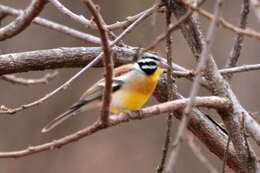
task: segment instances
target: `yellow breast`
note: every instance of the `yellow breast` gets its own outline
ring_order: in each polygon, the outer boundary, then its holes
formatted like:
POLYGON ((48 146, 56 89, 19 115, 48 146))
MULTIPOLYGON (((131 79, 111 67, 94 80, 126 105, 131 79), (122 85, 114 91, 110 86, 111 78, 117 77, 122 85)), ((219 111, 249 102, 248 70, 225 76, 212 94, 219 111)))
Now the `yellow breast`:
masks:
POLYGON ((133 110, 138 110, 146 103, 153 93, 154 90, 157 84, 159 78, 162 72, 162 69, 158 69, 153 75, 149 76, 145 76, 145 77, 141 79, 137 79, 133 82, 128 85, 127 85, 112 95, 112 100, 111 104, 110 109, 112 113, 119 113, 126 110, 135 111, 133 110))

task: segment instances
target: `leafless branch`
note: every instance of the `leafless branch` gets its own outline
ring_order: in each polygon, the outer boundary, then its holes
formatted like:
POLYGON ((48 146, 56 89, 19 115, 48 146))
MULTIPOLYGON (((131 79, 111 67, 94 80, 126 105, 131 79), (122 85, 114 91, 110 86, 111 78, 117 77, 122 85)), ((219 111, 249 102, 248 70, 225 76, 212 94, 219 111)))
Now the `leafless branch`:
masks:
MULTIPOLYGON (((248 29, 242 29, 238 27, 237 27, 230 23, 222 17, 219 19, 219 23, 222 27, 231 31, 248 37, 255 38, 256 40, 260 40, 260 33, 255 31, 252 29, 246 28, 248 29)), ((210 20, 213 20, 214 16, 205 10, 198 7, 196 7, 193 5, 184 1, 183 2, 183 3, 193 10, 197 11, 200 14, 206 18, 210 20)))
MULTIPOLYGON (((91 21, 87 19, 82 15, 78 15, 71 11, 67 8, 61 3, 57 0, 49 0, 57 9, 58 10, 63 14, 68 17, 77 22, 80 24, 81 24, 86 27, 86 28, 91 27, 93 26, 91 21)), ((93 29, 97 29, 96 27, 93 29)))
MULTIPOLYGON (((101 53, 102 49, 98 47, 70 47, 66 48, 61 48, 42 50, 33 51, 16 53, 6 54, 0 55, 0 63, 2 64, 0 67, 0 75, 7 74, 23 72, 43 70, 62 68, 72 68, 81 67, 90 62, 100 53, 101 53)), ((117 66, 119 65, 133 62, 134 56, 136 52, 134 48, 114 47, 112 51, 116 54, 114 60, 117 66)), ((245 72, 260 70, 260 64, 250 64, 248 65, 242 65, 237 67, 220 69, 219 72, 223 75, 245 72)), ((187 78, 195 76, 195 72, 189 70, 177 64, 172 63, 174 71, 173 74, 176 77, 185 77, 187 78)), ((103 66, 100 60, 94 67, 99 67, 103 66)))
POLYGON ((113 60, 111 54, 111 49, 109 45, 107 29, 104 25, 105 24, 104 20, 96 8, 95 4, 90 0, 84 0, 85 5, 88 7, 92 14, 94 18, 94 20, 100 32, 102 42, 102 46, 104 54, 105 77, 105 84, 103 98, 103 102, 101 112, 101 122, 104 124, 102 125, 107 125, 108 123, 109 112, 111 99, 113 76, 113 60))
MULTIPOLYGON (((91 125, 86 128, 75 133, 71 135, 68 135, 63 138, 55 140, 51 142, 35 146, 31 146, 26 149, 22 150, 7 152, 0 152, 0 158, 16 158, 25 156, 33 154, 40 152, 62 147, 63 146, 93 134, 105 128, 117 125, 121 123, 130 121, 131 120, 138 120, 155 116, 156 115, 161 115, 166 112, 179 110, 185 107, 189 99, 180 99, 148 107, 135 112, 123 112, 118 115, 114 115, 110 117, 108 126, 104 126, 99 120, 95 122, 91 125)), ((226 109, 229 107, 229 103, 227 99, 222 98, 213 96, 208 97, 198 97, 194 103, 194 106, 211 108, 218 109, 226 109)))
MULTIPOLYGON (((222 1, 221 0, 217 0, 216 3, 214 13, 214 18, 209 26, 206 40, 206 44, 203 45, 203 48, 200 56, 198 65, 196 69, 196 75, 193 83, 191 88, 189 98, 190 98, 189 102, 186 107, 183 114, 182 119, 177 132, 176 135, 175 139, 172 144, 173 146, 177 146, 180 141, 185 130, 188 122, 189 120, 189 115, 192 109, 193 104, 195 97, 198 93, 200 84, 200 80, 202 76, 202 73, 204 69, 209 57, 209 53, 213 42, 215 31, 220 15, 221 12, 220 9, 222 5, 222 1)), ((171 154, 170 154, 168 163, 166 169, 167 173, 171 172, 174 164, 174 162, 176 155, 176 150, 172 150, 171 154)))
POLYGON ((229 149, 230 143, 231 139, 230 141, 230 136, 228 136, 228 139, 225 151, 224 156, 222 169, 222 173, 225 173, 226 169, 226 167, 228 156, 229 149))
POLYGON ((2 41, 12 37, 16 35, 25 29, 32 21, 43 9, 46 2, 45 0, 32 0, 31 3, 23 13, 12 22, 5 26, 1 28, 0 29, 0 41, 2 41))
MULTIPOLYGON (((87 33, 84 33, 67 26, 51 21, 40 17, 36 17, 32 22, 39 25, 49 29, 51 29, 55 31, 60 32, 77 39, 83 41, 87 43, 91 43, 100 45, 100 40, 98 37, 91 35, 87 33)), ((13 8, 3 5, 0 4, 0 11, 1 11, 5 14, 13 16, 17 16, 22 14, 22 12, 21 10, 17 10, 14 8, 13 8)))
POLYGON ((2 79, 9 82, 13 84, 17 84, 26 86, 38 84, 45 84, 49 83, 49 81, 53 79, 58 75, 58 71, 53 71, 55 72, 48 73, 43 76, 44 77, 38 78, 28 78, 28 79, 15 76, 16 75, 6 75, 2 76, 2 79))
MULTIPOLYGON (((157 37, 151 44, 147 46, 148 47, 144 49, 146 50, 150 50, 154 49, 157 45, 167 37, 167 35, 173 32, 179 28, 179 25, 183 23, 187 18, 191 16, 193 12, 192 10, 188 10, 185 14, 178 19, 174 24, 170 24, 168 27, 167 31, 164 33, 158 36, 157 37)), ((204 5, 202 4, 207 0, 201 0, 198 4, 198 6, 204 5)))
MULTIPOLYGON (((228 67, 235 67, 237 63, 238 59, 240 55, 241 50, 243 41, 244 39, 243 35, 239 34, 237 34, 235 39, 234 44, 231 50, 230 55, 225 66, 228 67)), ((249 5, 249 0, 243 0, 242 8, 241 11, 240 24, 240 28, 245 29, 247 24, 247 22, 249 11, 250 6, 249 5)), ((230 80, 232 77, 231 73, 230 75, 227 75, 228 79, 230 80)))
MULTIPOLYGON (((253 156, 250 162, 248 162, 248 157, 246 148, 244 140, 240 126, 240 118, 242 118, 242 114, 246 114, 245 122, 247 130, 257 142, 258 136, 259 124, 253 120, 251 116, 248 113, 241 105, 234 94, 229 85, 223 78, 219 72, 216 64, 211 54, 204 72, 204 77, 208 82, 210 91, 215 95, 224 96, 222 97, 227 97, 231 100, 233 107, 230 111, 218 112, 222 118, 228 131, 230 132, 231 140, 233 143, 240 161, 241 161, 241 166, 244 172, 250 171, 255 172, 259 169, 259 164, 256 157, 254 153, 252 154, 253 156), (251 164, 250 165, 251 170, 247 170, 248 166, 247 164, 251 164), (249 123, 252 123, 249 128, 249 123)), ((191 17, 185 24, 181 25, 181 29, 183 34, 189 45, 195 57, 197 58, 199 53, 201 53, 202 47, 205 42, 199 26, 199 22, 195 19, 191 17)), ((172 8, 175 15, 178 19, 184 11, 188 11, 187 10, 182 3, 176 2, 172 8)))
MULTIPOLYGON (((162 156, 159 164, 156 170, 158 172, 156 173, 161 173, 164 171, 165 167, 166 159, 168 154, 169 148, 171 141, 171 131, 173 122, 173 112, 169 112, 168 114, 167 121, 167 126, 164 144, 162 152, 162 156)), ((174 100, 174 96, 176 92, 177 88, 175 84, 175 82, 173 78, 173 70, 174 69, 170 68, 167 70, 167 74, 168 92, 168 101, 173 100, 174 100)), ((171 65, 173 60, 172 55, 172 40, 171 33, 168 33, 166 40, 166 49, 167 63, 171 68, 172 66, 171 65)), ((168 8, 169 7, 166 3, 166 10, 167 8, 166 14, 166 31, 171 23, 172 12, 171 14, 171 12, 168 8)))
POLYGON ((210 163, 206 156, 203 155, 200 148, 194 143, 194 136, 191 136, 193 135, 188 133, 186 137, 188 139, 186 140, 189 147, 193 153, 203 164, 209 171, 211 173, 218 173, 217 169, 210 163))

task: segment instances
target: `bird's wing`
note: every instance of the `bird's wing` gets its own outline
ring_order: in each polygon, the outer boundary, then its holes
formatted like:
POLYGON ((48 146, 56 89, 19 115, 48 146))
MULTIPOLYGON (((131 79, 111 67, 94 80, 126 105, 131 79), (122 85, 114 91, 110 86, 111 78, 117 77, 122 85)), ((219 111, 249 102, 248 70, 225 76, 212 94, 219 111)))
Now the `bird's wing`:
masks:
MULTIPOLYGON (((88 103, 89 102, 93 100, 100 99, 102 99, 103 91, 105 84, 105 79, 101 79, 88 89, 81 97, 79 101, 88 103)), ((114 76, 112 86, 112 92, 114 92, 118 90, 123 85, 124 81, 120 80, 121 79, 117 77, 124 75, 133 69, 133 64, 125 64, 127 65, 123 65, 114 69, 114 76)))
POLYGON ((114 76, 117 77, 125 74, 132 70, 133 70, 133 68, 134 64, 127 64, 123 65, 114 69, 114 76))
MULTIPOLYGON (((50 131, 63 122, 67 119, 77 114, 80 110, 80 108, 84 106, 93 101, 97 100, 101 100, 102 98, 104 86, 105 84, 104 79, 102 79, 99 81, 89 89, 85 92, 79 100, 79 101, 72 105, 68 110, 57 117, 48 123, 42 130, 43 133, 49 132, 50 131)), ((119 80, 115 79, 114 78, 112 85, 112 92, 116 91, 122 86, 123 82, 119 80)))

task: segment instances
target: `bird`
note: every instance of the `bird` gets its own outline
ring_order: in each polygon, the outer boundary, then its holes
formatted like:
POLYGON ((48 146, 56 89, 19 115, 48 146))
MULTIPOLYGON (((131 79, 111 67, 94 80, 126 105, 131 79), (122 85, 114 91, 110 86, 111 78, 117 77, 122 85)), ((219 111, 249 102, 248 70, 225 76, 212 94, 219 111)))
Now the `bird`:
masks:
MULTIPOLYGON (((126 111, 135 111, 140 109, 149 99, 152 95, 158 82, 159 78, 164 71, 170 66, 157 56, 144 55, 134 63, 126 64, 118 67, 114 69, 114 72, 112 86, 111 102, 109 112, 113 114, 117 114, 126 111)), ((69 109, 51 121, 42 129, 42 134, 50 131, 67 119, 78 113, 101 107, 104 88, 105 86, 105 82, 104 78, 94 84, 87 90, 84 93, 76 103, 72 105, 69 109)))

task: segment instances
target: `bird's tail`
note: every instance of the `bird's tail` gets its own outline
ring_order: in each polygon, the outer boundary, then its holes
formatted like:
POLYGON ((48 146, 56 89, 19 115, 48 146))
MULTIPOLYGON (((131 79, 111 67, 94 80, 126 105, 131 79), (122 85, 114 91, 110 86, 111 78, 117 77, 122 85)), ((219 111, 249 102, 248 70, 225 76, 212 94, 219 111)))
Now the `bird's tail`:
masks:
POLYGON ((56 127, 69 118, 77 113, 77 110, 75 110, 69 109, 69 110, 60 115, 48 123, 41 131, 42 133, 46 133, 50 131, 56 127))
POLYGON ((66 120, 74 115, 76 115, 79 111, 80 113, 80 108, 84 106, 88 103, 88 101, 82 100, 81 100, 75 104, 68 109, 68 110, 57 117, 48 123, 41 131, 43 133, 49 132, 50 131, 62 123, 66 120))

